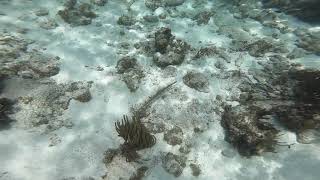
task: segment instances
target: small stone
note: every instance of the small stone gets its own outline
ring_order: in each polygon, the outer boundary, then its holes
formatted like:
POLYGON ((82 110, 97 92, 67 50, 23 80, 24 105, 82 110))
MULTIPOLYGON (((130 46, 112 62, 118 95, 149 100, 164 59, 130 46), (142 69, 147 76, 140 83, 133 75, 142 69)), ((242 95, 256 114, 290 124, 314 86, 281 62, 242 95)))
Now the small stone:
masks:
POLYGON ((49 138, 50 144, 49 142, 49 147, 55 146, 60 143, 61 143, 61 138, 56 134, 52 134, 54 135, 49 138))
POLYGON ((175 127, 167 131, 164 135, 164 140, 169 144, 174 146, 175 145, 181 144, 183 139, 183 132, 181 128, 177 126, 175 126, 175 127))
POLYGON ((232 149, 228 148, 230 149, 225 149, 222 151, 221 152, 222 155, 229 158, 232 158, 236 156, 236 152, 232 149))
POLYGON ((151 15, 147 15, 142 18, 147 22, 151 23, 155 23, 159 21, 158 17, 156 16, 151 15))
POLYGON ((64 4, 65 7, 69 9, 75 8, 73 7, 77 4, 77 0, 67 0, 64 4))
POLYGON ((55 29, 58 25, 54 19, 45 19, 47 20, 43 20, 39 22, 39 26, 44 29, 50 30, 51 29, 55 29))
POLYGON ((41 9, 35 11, 35 14, 38 16, 45 16, 49 14, 49 10, 45 8, 41 8, 41 9))
POLYGON ((99 66, 95 69, 98 71, 103 71, 105 69, 103 67, 99 66))
POLYGON ((167 47, 170 43, 173 37, 173 35, 171 33, 171 29, 164 27, 161 28, 155 32, 155 45, 156 51, 162 53, 162 54, 166 52, 167 51, 167 47))
POLYGON ((106 166, 111 163, 114 157, 118 154, 119 154, 119 150, 117 149, 109 149, 104 153, 104 157, 103 162, 106 166))
POLYGON ((17 33, 24 34, 26 34, 29 30, 30 29, 24 28, 18 28, 17 31, 17 33))
POLYGON ((183 77, 183 82, 189 87, 201 92, 209 92, 209 82, 206 76, 205 77, 202 73, 190 71, 183 77))
POLYGON ((167 155, 162 156, 162 167, 170 174, 175 175, 173 176, 178 177, 182 174, 183 170, 186 166, 186 162, 187 158, 184 156, 182 156, 176 155, 170 152, 169 152, 165 154, 167 155))
POLYGON ((182 147, 179 148, 179 152, 185 154, 187 154, 191 152, 191 144, 188 144, 186 143, 180 146, 182 147))
POLYGON ((153 58, 154 63, 158 66, 161 67, 165 67, 171 65, 180 65, 184 60, 185 56, 184 54, 180 54, 173 52, 169 52, 168 54, 164 54, 156 53, 153 58))
POLYGON ((192 171, 192 175, 196 177, 197 177, 201 174, 201 170, 199 164, 190 163, 192 164, 189 165, 192 171))
POLYGON ((24 96, 20 97, 19 96, 18 100, 25 104, 29 104, 33 99, 32 97, 24 96))
POLYGON ((104 6, 108 1, 109 0, 91 0, 92 3, 97 5, 100 6, 104 6))
POLYGON ((144 79, 145 75, 141 69, 139 68, 135 69, 131 69, 130 71, 126 71, 122 76, 123 81, 125 82, 128 88, 131 92, 135 92, 138 89, 142 79, 143 77, 144 79))
POLYGON ((165 69, 164 67, 164 73, 165 77, 171 77, 169 76, 173 77, 177 75, 177 68, 171 65, 169 67, 168 65, 165 69))
POLYGON ((124 81, 131 92, 135 92, 139 87, 141 81, 143 77, 145 77, 144 73, 140 65, 138 64, 136 59, 132 57, 127 56, 120 59, 117 63, 116 70, 117 68, 117 73, 121 74, 122 80, 124 81))
POLYGON ((23 78, 26 79, 32 79, 34 77, 32 72, 28 71, 21 71, 17 73, 19 74, 18 75, 23 78))
POLYGON ((92 7, 91 5, 87 3, 83 3, 78 6, 72 5, 73 3, 73 1, 69 1, 71 5, 65 5, 71 7, 66 7, 65 9, 61 10, 58 11, 58 15, 67 23, 73 26, 89 25, 93 21, 91 20, 97 17, 97 15, 92 11, 92 7))
POLYGON ((226 66, 223 61, 219 60, 216 60, 218 61, 214 64, 216 68, 222 70, 226 69, 226 66))
POLYGON ((133 69, 138 66, 137 61, 138 60, 132 57, 127 56, 122 58, 117 62, 116 69, 117 69, 117 73, 122 74, 131 69, 133 69))
POLYGON ((76 100, 80 102, 88 102, 90 101, 92 97, 89 89, 81 89, 79 90, 75 92, 74 91, 73 98, 76 100))
POLYGON ((126 26, 130 26, 135 24, 136 22, 135 18, 134 18, 131 16, 125 15, 121 15, 123 16, 120 16, 117 22, 117 24, 126 26))

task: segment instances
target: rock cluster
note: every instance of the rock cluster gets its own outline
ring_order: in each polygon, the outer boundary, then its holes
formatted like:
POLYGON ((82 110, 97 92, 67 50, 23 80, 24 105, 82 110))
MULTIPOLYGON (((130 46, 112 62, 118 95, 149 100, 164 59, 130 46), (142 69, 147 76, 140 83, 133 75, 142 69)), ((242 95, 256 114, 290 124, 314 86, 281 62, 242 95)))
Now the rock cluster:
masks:
POLYGON ((154 55, 153 60, 157 66, 161 67, 165 67, 171 65, 177 65, 181 64, 184 60, 187 52, 190 48, 190 46, 185 42, 181 40, 175 38, 171 33, 171 29, 165 27, 161 27, 155 34, 155 49, 156 53, 154 55))
POLYGON ((197 177, 201 174, 201 170, 199 164, 192 163, 189 165, 192 171, 192 175, 196 177, 197 177))
MULTIPOLYGON (((91 98, 91 94, 89 90, 91 86, 91 83, 76 82, 67 84, 58 84, 48 78, 59 73, 59 57, 51 57, 39 51, 33 50, 28 52, 28 46, 29 42, 26 41, 11 35, 0 34, 0 44, 1 48, 0 65, 1 94, 8 98, 5 102, 15 102, 14 106, 19 111, 15 111, 11 116, 15 121, 16 127, 29 128, 42 126, 39 130, 49 131, 57 129, 63 126, 71 126, 67 119, 62 118, 62 115, 67 108, 71 99, 72 99, 82 102, 88 102, 91 98)), ((1 116, 8 119, 6 115, 8 111, 8 103, 2 104, 1 107, 3 111, 1 116)))
POLYGON ((311 143, 316 140, 320 140, 320 113, 319 109, 320 101, 320 92, 319 79, 320 71, 309 69, 303 70, 295 70, 289 71, 289 81, 292 85, 293 93, 290 98, 294 102, 289 105, 283 105, 276 108, 274 110, 280 122, 288 129, 296 133, 298 137, 298 141, 301 143, 311 143))
POLYGON ((92 20, 93 19, 97 17, 97 15, 92 11, 92 7, 90 4, 86 3, 82 3, 78 5, 77 4, 77 0, 67 0, 64 5, 65 9, 61 10, 58 11, 58 15, 67 23, 74 26, 87 25, 91 24, 92 20))
POLYGON ((257 83, 245 80, 238 86, 241 91, 240 100, 241 105, 237 107, 227 108, 222 119, 222 124, 226 131, 226 140, 235 146, 238 150, 240 154, 247 156, 256 155, 266 151, 274 151, 279 144, 277 138, 277 131, 271 123, 273 116, 281 124, 289 130, 296 133, 298 142, 303 143, 311 143, 320 140, 319 125, 319 113, 318 109, 320 89, 318 83, 319 70, 301 69, 294 64, 290 64, 288 59, 280 55, 274 55, 269 57, 269 61, 260 64, 264 69, 252 73, 257 83))
POLYGON ((137 90, 138 89, 142 79, 146 76, 145 75, 142 69, 141 65, 139 65, 136 59, 128 56, 121 58, 117 63, 116 67, 118 75, 119 74, 121 74, 121 78, 126 84, 130 91, 133 92, 137 90))
POLYGON ((277 144, 276 140, 278 131, 270 123, 263 121, 263 116, 266 114, 262 110, 254 109, 250 107, 239 106, 235 107, 231 107, 227 106, 229 107, 225 107, 225 111, 222 117, 221 123, 223 127, 226 131, 226 141, 230 143, 238 150, 239 154, 243 155, 248 157, 254 155, 258 155, 264 152, 274 152, 277 144))

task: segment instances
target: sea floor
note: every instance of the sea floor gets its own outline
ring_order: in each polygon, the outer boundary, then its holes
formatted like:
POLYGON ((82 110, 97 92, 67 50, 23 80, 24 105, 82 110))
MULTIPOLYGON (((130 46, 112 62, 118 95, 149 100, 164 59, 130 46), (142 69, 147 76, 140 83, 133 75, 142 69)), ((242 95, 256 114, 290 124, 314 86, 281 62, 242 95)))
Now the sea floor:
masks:
POLYGON ((0 180, 102 180, 132 179, 161 180, 179 179, 188 180, 318 180, 320 176, 320 136, 313 132, 310 142, 297 141, 297 133, 285 127, 274 118, 272 123, 280 132, 280 140, 285 146, 276 146, 274 152, 261 150, 258 155, 242 156, 231 143, 226 141, 226 131, 222 124, 225 105, 242 106, 240 85, 246 79, 259 84, 261 81, 272 86, 262 73, 269 66, 273 67, 270 58, 281 56, 286 63, 304 69, 310 68, 320 70, 320 50, 309 46, 317 46, 314 38, 305 38, 304 34, 320 32, 320 26, 303 22, 294 17, 271 9, 267 11, 257 1, 247 0, 238 8, 233 1, 213 0, 209 1, 195 0, 168 1, 157 8, 152 8, 157 3, 147 6, 149 1, 133 0, 131 4, 125 0, 91 1, 78 1, 74 7, 67 7, 65 0, 0 0, 0 66, 0 87, 0 97, 10 99, 15 102, 8 116, 12 121, 9 126, 0 130, 0 180), (140 106, 161 89, 174 82, 174 84, 153 101, 142 120, 156 139, 156 145, 138 151, 140 157, 137 161, 129 162, 119 153, 106 162, 106 152, 118 148, 125 141, 118 135, 114 124, 126 114, 130 116, 140 106), (120 64, 129 59, 133 64, 120 64), (141 166, 146 168, 139 177, 141 166), (82 2, 89 3, 81 7, 82 2), (2 70, 5 75, 2 79, 2 70))

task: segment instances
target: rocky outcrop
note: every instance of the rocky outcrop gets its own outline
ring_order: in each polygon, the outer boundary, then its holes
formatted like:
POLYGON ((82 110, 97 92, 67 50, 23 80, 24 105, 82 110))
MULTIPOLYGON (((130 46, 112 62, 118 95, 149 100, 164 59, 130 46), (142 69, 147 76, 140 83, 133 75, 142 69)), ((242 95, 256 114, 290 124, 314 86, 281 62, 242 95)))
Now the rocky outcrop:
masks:
MULTIPOLYGON (((77 82, 65 84, 58 84, 49 78, 59 73, 59 57, 51 57, 37 50, 28 51, 28 43, 24 40, 13 36, 0 34, 1 43, 0 70, 1 98, 3 96, 7 98, 7 102, 15 102, 14 106, 16 110, 14 112, 10 117, 15 120, 14 126, 21 128, 43 127, 37 129, 40 131, 50 131, 55 130, 63 126, 69 127, 73 124, 62 116, 66 109, 68 109, 69 103, 72 99, 82 102, 88 102, 91 98, 90 88, 91 86, 91 82, 77 82)), ((2 104, 1 105, 1 116, 8 120, 7 112, 8 103, 2 104)))
POLYGON ((320 140, 320 87, 319 83, 320 83, 319 77, 320 75, 320 71, 308 69, 304 70, 293 70, 289 72, 289 78, 290 84, 292 84, 293 93, 290 98, 295 103, 285 106, 280 106, 274 109, 275 112, 281 123, 288 129, 296 133, 298 137, 298 141, 301 143, 312 143, 313 141, 320 140))
POLYGON ((65 4, 64 5, 65 9, 61 10, 58 11, 58 15, 67 23, 74 26, 87 25, 91 24, 92 20, 93 19, 97 17, 97 16, 92 10, 92 8, 90 4, 86 3, 82 3, 78 5, 77 4, 77 0, 67 0, 65 4))
MULTIPOLYGON (((318 78, 320 74, 319 70, 308 69, 304 69, 294 64, 290 64, 289 60, 283 56, 279 55, 274 55, 269 57, 269 61, 259 64, 264 68, 260 71, 257 71, 252 74, 256 82, 248 81, 244 81, 238 86, 241 91, 240 100, 241 105, 250 110, 254 109, 254 113, 247 110, 241 111, 243 113, 246 111, 250 112, 251 116, 256 113, 275 117, 285 128, 297 134, 297 140, 301 143, 310 143, 319 142, 320 138, 319 123, 319 99, 320 89, 317 76, 318 78)), ((253 116, 256 118, 248 118, 251 119, 260 119, 262 116, 253 116)))
POLYGON ((138 89, 142 79, 146 76, 145 75, 142 69, 142 66, 140 66, 135 58, 129 57, 122 57, 118 62, 116 67, 118 75, 119 74, 121 74, 121 79, 124 81, 131 92, 135 92, 138 89))
POLYGON ((120 154, 120 150, 118 149, 108 149, 106 152, 105 150, 103 162, 106 166, 106 167, 111 163, 115 156, 119 155, 120 154))
POLYGON ((175 38, 171 33, 171 29, 163 27, 162 26, 155 34, 155 51, 156 53, 154 55, 153 60, 157 66, 161 67, 165 67, 171 65, 177 65, 181 64, 184 60, 187 52, 190 48, 190 46, 185 42, 181 40, 175 38))

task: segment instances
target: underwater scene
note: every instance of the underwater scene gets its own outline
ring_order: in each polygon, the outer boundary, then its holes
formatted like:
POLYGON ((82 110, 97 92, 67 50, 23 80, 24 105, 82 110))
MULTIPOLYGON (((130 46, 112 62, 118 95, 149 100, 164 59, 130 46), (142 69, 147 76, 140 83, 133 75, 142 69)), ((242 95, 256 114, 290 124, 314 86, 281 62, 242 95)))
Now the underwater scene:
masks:
POLYGON ((0 180, 320 180, 320 0, 0 0, 0 180))

